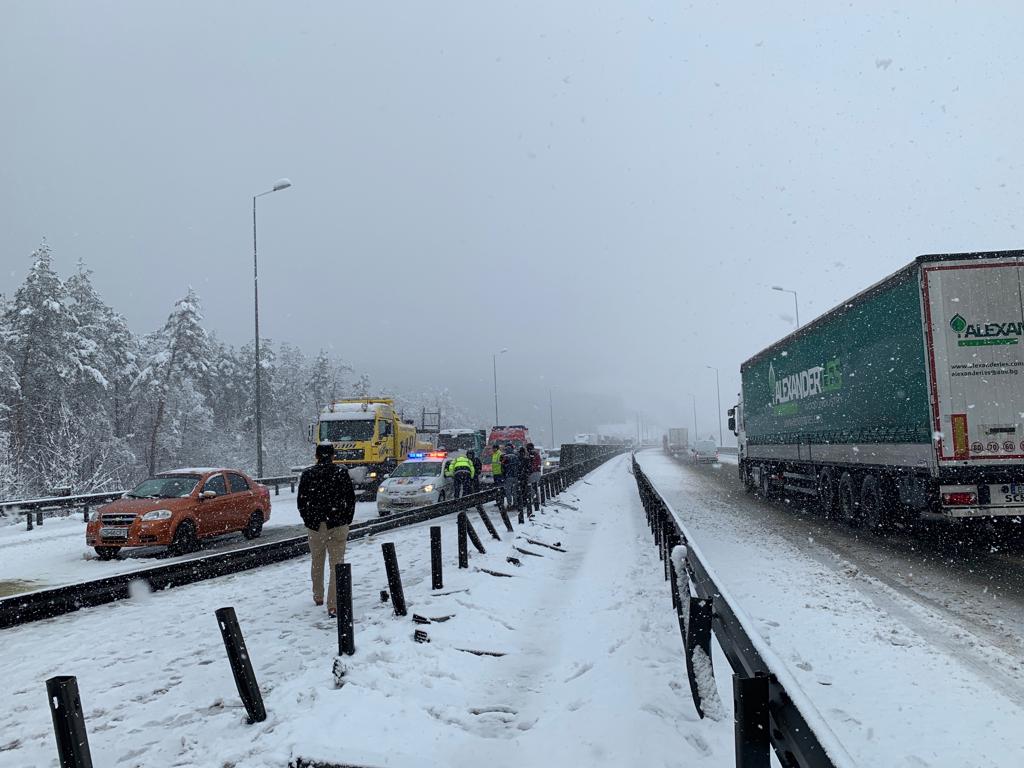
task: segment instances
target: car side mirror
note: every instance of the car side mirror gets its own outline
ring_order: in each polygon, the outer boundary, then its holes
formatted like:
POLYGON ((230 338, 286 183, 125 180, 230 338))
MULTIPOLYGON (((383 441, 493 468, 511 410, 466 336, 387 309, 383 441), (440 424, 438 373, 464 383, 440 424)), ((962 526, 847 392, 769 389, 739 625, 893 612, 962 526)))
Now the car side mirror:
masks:
POLYGON ((200 499, 209 499, 216 498, 218 494, 214 491, 210 490, 204 490, 200 495, 200 499))
POLYGON ((728 429, 735 434, 736 432, 736 420, 735 416, 730 416, 728 420, 728 429))
POLYGON ((382 476, 382 480, 384 480, 388 479, 391 475, 389 474, 385 474, 382 476))

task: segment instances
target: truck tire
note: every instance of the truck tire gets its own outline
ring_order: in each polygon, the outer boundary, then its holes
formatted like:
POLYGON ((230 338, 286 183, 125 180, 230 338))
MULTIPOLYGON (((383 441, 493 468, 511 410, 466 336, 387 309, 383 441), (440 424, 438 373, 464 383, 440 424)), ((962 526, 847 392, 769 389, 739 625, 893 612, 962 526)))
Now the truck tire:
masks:
POLYGON ((818 476, 817 496, 822 514, 826 519, 834 519, 838 516, 839 508, 839 499, 838 484, 835 471, 827 467, 822 469, 818 476))
POLYGON ((842 516, 845 522, 852 527, 857 527, 860 523, 859 494, 852 475, 848 472, 843 472, 839 481, 839 505, 842 516))
POLYGON ((770 476, 770 470, 765 466, 763 465, 759 467, 759 478, 758 491, 762 498, 767 500, 772 498, 772 492, 770 476))
POLYGON ((867 528, 873 531, 882 532, 888 529, 891 521, 889 499, 884 491, 882 484, 876 476, 869 474, 863 480, 860 491, 860 517, 867 528))
POLYGON ((745 491, 752 494, 755 490, 755 484, 751 476, 751 470, 748 462, 742 462, 739 467, 740 477, 743 483, 745 491))

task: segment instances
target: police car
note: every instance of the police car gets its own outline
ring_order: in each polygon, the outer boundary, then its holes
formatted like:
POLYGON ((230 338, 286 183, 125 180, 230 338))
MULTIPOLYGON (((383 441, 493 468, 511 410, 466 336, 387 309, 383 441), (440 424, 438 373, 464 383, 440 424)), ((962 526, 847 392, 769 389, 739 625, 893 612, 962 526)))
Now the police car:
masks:
POLYGON ((399 464, 381 484, 377 492, 377 506, 379 515, 384 516, 394 512, 430 505, 453 497, 454 481, 444 474, 450 459, 446 451, 409 452, 407 460, 399 464))

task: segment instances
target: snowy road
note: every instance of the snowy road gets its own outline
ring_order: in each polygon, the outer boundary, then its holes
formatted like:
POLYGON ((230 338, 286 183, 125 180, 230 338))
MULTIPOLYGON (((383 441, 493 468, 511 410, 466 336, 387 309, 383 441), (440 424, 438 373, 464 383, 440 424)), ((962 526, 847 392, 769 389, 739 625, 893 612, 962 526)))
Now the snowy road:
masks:
MULTIPOLYGON (((27 532, 23 521, 0 525, 0 597, 30 590, 75 583, 208 554, 251 545, 240 533, 206 540, 198 553, 170 558, 164 548, 146 548, 123 550, 115 561, 99 561, 93 549, 85 545, 85 525, 80 514, 67 517, 47 518, 43 526, 27 532)), ((272 496, 271 519, 266 523, 260 543, 303 534, 303 529, 296 505, 296 495, 285 490, 278 496, 272 496)), ((355 522, 378 519, 375 502, 358 502, 356 508, 355 522)))
POLYGON ((683 466, 655 451, 639 456, 646 473, 678 513, 734 598, 756 619, 760 633, 779 655, 851 753, 864 766, 1024 766, 1024 744, 1019 734, 1024 717, 1024 588, 1020 557, 979 551, 949 555, 940 544, 918 541, 907 536, 885 539, 745 494, 733 466, 683 466))
POLYGON ((627 458, 619 456, 559 497, 569 505, 551 508, 499 542, 486 538, 487 555, 472 554, 470 571, 455 569, 455 525, 443 521, 445 589, 430 592, 427 530, 411 528, 354 544, 349 553, 355 578, 356 656, 346 658, 345 687, 336 688, 331 670, 336 646, 335 624, 311 604, 306 562, 284 563, 4 631, 5 647, 32 648, 34 652, 6 654, 0 664, 6 687, 0 695, 0 765, 56 766, 50 719, 42 694, 44 678, 57 673, 78 675, 96 765, 147 766, 159 765, 280 767, 294 756, 382 766, 511 766, 588 765, 705 768, 733 765, 731 722, 699 721, 689 696, 678 630, 656 549, 652 546, 627 458), (223 605, 235 605, 266 703, 268 721, 246 727, 212 612, 223 605), (396 618, 376 594, 386 584, 378 546, 383 540, 396 543, 410 613, 451 619, 419 627, 408 618, 396 618), (426 630, 430 643, 413 642, 415 628, 426 630), (477 656, 458 649, 490 651, 504 656, 477 656), (510 579, 487 574, 480 568, 512 575, 510 579), (564 553, 527 541, 558 545, 564 553))

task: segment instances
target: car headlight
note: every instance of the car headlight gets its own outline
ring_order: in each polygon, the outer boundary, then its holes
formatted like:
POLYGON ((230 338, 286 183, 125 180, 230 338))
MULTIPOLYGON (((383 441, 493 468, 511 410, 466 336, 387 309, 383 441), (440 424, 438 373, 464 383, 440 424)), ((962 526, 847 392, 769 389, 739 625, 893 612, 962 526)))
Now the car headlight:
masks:
POLYGON ((378 474, 376 471, 370 471, 367 476, 370 478, 376 478, 378 474))
POLYGON ((435 486, 433 484, 430 484, 423 486, 421 490, 425 493, 429 493, 433 491, 435 486))
POLYGON ((162 509, 160 510, 154 510, 147 513, 142 516, 142 521, 153 521, 171 519, 172 513, 170 510, 162 509))

